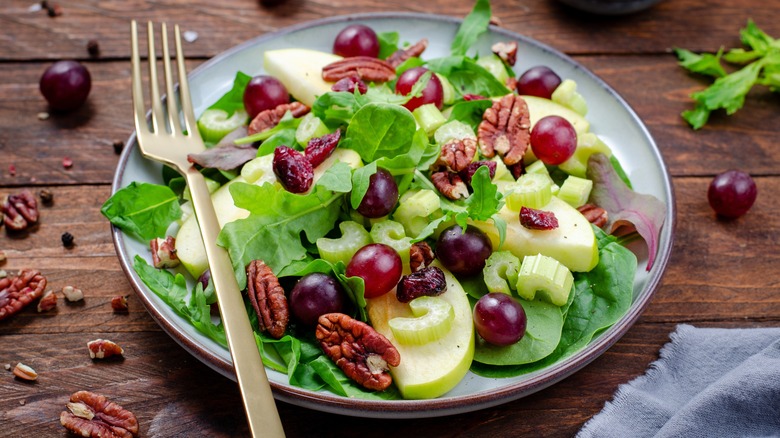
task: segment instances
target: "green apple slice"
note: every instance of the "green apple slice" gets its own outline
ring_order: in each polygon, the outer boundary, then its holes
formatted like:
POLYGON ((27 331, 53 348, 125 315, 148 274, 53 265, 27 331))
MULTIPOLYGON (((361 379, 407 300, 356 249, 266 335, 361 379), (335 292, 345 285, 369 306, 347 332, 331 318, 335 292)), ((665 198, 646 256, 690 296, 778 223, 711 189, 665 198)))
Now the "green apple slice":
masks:
POLYGON ((342 59, 339 55, 308 49, 295 48, 269 51, 264 53, 264 68, 267 73, 277 78, 287 89, 290 94, 303 104, 311 107, 317 97, 330 91, 333 84, 322 80, 322 67, 342 59))
POLYGON ((390 371, 399 390, 405 399, 425 399, 438 397, 448 392, 460 382, 468 371, 474 355, 474 331, 471 310, 466 293, 456 278, 438 263, 433 263, 444 271, 447 287, 447 291, 437 297, 451 304, 455 316, 449 331, 437 340, 421 345, 406 345, 399 342, 394 336, 389 324, 390 320, 397 317, 414 317, 408 304, 400 303, 392 292, 376 298, 369 299, 367 306, 369 318, 374 328, 389 339, 398 350, 401 356, 401 364, 397 367, 391 367, 390 371))

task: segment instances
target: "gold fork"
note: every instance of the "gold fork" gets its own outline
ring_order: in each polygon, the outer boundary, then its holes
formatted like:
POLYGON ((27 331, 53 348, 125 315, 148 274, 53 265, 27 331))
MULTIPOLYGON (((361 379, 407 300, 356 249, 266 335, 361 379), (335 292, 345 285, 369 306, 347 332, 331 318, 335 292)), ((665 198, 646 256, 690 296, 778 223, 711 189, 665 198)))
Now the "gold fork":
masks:
POLYGON ((187 160, 187 154, 201 152, 206 148, 199 134, 194 115, 181 45, 180 31, 177 24, 174 29, 179 85, 179 97, 184 123, 182 127, 174 93, 166 24, 161 24, 163 64, 167 96, 167 118, 163 112, 157 78, 157 62, 154 44, 154 25, 148 22, 148 51, 152 128, 146 121, 136 21, 131 22, 132 59, 132 88, 135 125, 139 148, 144 156, 171 166, 183 175, 190 190, 196 218, 199 225, 211 271, 211 280, 214 284, 224 328, 244 406, 252 436, 283 437, 284 433, 244 304, 227 251, 216 244, 220 228, 204 178, 187 160))

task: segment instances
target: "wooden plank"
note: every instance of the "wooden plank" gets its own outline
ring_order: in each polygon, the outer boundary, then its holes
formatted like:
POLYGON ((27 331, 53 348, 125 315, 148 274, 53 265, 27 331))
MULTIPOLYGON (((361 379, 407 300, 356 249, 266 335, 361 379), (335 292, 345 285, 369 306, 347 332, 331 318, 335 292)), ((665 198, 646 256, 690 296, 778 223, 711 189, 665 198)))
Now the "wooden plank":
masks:
MULTIPOLYGON (((87 63, 93 77, 93 90, 85 107, 72 114, 52 114, 48 120, 37 120, 37 114, 48 109, 31 77, 39 77, 47 63, 13 64, 13 68, 0 69, 0 170, 0 186, 18 186, 48 184, 82 184, 111 183, 118 159, 111 145, 117 141, 125 141, 133 131, 130 88, 129 63, 123 61, 106 63, 87 63), (70 157, 74 163, 73 168, 65 169, 62 164, 63 157, 70 157), (8 169, 9 164, 16 166, 16 176, 10 176, 8 169)), ((776 175, 780 164, 780 154, 776 154, 776 146, 780 141, 780 132, 773 128, 780 125, 780 101, 766 89, 757 90, 748 97, 744 109, 729 117, 722 112, 714 113, 709 124, 701 131, 693 131, 678 114, 692 105, 689 94, 704 87, 704 82, 681 69, 672 55, 653 56, 599 56, 577 57, 578 61, 590 68, 623 96, 645 122, 663 154, 671 173, 675 175, 711 175, 730 168, 739 168, 757 175, 776 175)), ((200 61, 193 61, 188 65, 191 70, 200 61)))
MULTIPOLYGON (((446 1, 434 0, 425 3, 353 1, 348 4, 341 3, 286 1, 274 7, 264 7, 260 1, 230 0, 197 3, 185 0, 157 1, 110 1, 82 0, 61 2, 63 15, 52 19, 43 11, 31 11, 33 0, 6 0, 0 14, 5 36, 0 36, 0 60, 58 59, 69 58, 87 59, 86 43, 91 39, 98 40, 103 58, 127 58, 129 53, 129 20, 177 23, 199 35, 198 40, 187 44, 187 53, 191 56, 207 58, 251 38, 301 22, 348 13, 389 12, 430 12, 432 11, 463 19, 474 4, 471 0, 446 1)), ((601 53, 660 53, 679 45, 696 50, 716 51, 720 46, 733 47, 739 45, 738 31, 751 16, 769 35, 780 36, 780 11, 772 3, 759 0, 736 2, 721 0, 706 2, 665 1, 642 13, 619 17, 600 17, 580 12, 550 0, 529 0, 520 4, 510 0, 493 0, 493 14, 501 20, 505 28, 534 38, 568 53, 588 54, 601 53)))

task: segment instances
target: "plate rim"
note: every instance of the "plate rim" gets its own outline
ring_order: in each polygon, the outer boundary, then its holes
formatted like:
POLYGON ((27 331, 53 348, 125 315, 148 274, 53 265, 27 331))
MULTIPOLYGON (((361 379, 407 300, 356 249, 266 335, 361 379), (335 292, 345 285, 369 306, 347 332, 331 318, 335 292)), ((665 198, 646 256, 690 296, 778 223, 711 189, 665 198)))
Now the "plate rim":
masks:
MULTIPOLYGON (((484 409, 525 397, 548 387, 574 374, 597 358, 624 336, 637 321, 657 291, 671 257, 677 223, 676 198, 671 176, 659 148, 647 127, 628 102, 601 78, 565 53, 535 39, 491 24, 489 31, 511 38, 558 57, 590 78, 625 110, 650 145, 652 155, 660 165, 663 176, 663 191, 668 197, 667 212, 659 241, 665 237, 668 245, 659 249, 645 287, 634 299, 628 311, 620 320, 598 335, 580 351, 551 366, 527 375, 528 379, 503 387, 461 396, 420 400, 373 400, 344 397, 327 392, 317 392, 271 381, 274 397, 278 400, 318 411, 354 416, 377 418, 423 418, 444 416, 484 409)), ((145 286, 132 268, 132 261, 125 251, 125 233, 111 224, 113 241, 122 270, 146 309, 158 325, 190 354, 215 371, 235 381, 232 364, 211 352, 202 343, 195 340, 159 311, 142 290, 145 286)), ((370 12, 334 16, 303 22, 255 37, 221 52, 191 71, 188 78, 197 77, 226 58, 256 45, 292 33, 329 24, 365 20, 410 18, 457 24, 463 22, 461 18, 426 13, 404 12, 370 12)), ((118 162, 111 188, 112 195, 120 189, 129 158, 137 149, 135 129, 126 142, 118 162)))

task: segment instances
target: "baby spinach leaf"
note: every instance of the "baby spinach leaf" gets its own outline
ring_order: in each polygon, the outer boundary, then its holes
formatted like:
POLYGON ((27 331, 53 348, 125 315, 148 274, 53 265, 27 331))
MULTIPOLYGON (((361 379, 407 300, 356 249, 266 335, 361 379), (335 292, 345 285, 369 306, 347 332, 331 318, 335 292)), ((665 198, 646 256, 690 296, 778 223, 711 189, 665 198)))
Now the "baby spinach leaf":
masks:
POLYGON ((240 71, 237 71, 232 88, 218 100, 207 109, 219 109, 228 113, 228 117, 232 116, 236 110, 244 110, 243 96, 247 85, 252 78, 248 75, 240 71))
POLYGON ((476 63, 473 59, 463 56, 451 56, 447 57, 434 59, 428 62, 428 67, 433 71, 446 77, 457 91, 461 94, 474 94, 487 97, 502 96, 509 93, 509 89, 487 70, 476 63))
POLYGON ((119 190, 106 201, 101 208, 101 213, 114 225, 133 237, 141 241, 148 241, 157 237, 164 237, 171 222, 181 217, 182 212, 179 205, 177 195, 167 186, 133 181, 130 185, 119 190))
POLYGON ((476 132, 479 124, 482 122, 484 113, 486 109, 491 107, 493 102, 489 99, 482 99, 484 100, 462 101, 458 102, 453 105, 451 111, 448 121, 457 120, 469 125, 476 132))
POLYGON ((148 264, 140 255, 136 255, 133 264, 134 269, 146 286, 160 298, 164 302, 177 312, 180 316, 189 317, 189 310, 185 299, 188 294, 185 277, 179 273, 175 276, 166 270, 157 269, 148 264))
POLYGON ((352 190, 350 198, 350 204, 353 209, 357 209, 366 193, 370 184, 370 177, 377 172, 377 162, 371 162, 365 166, 355 170, 352 175, 352 190))
POLYGON ((380 103, 369 103, 358 110, 354 115, 346 131, 346 138, 350 140, 349 147, 359 153, 364 162, 370 162, 383 157, 391 157, 408 152, 417 129, 415 120, 411 113, 403 107, 395 105, 380 103))
POLYGON ((398 50, 399 36, 398 32, 393 31, 391 32, 381 32, 377 34, 377 38, 380 46, 378 57, 380 59, 387 59, 391 55, 398 50))
POLYGON ((483 33, 487 31, 491 16, 491 8, 489 0, 477 0, 472 10, 466 17, 461 24, 451 45, 451 54, 454 56, 465 55, 483 33))

